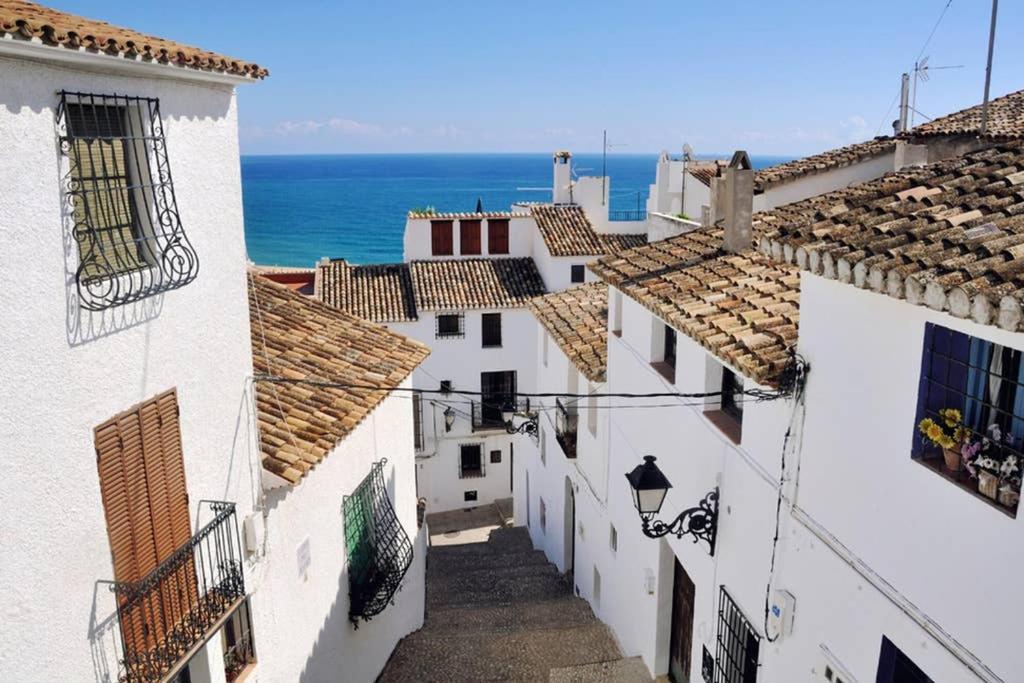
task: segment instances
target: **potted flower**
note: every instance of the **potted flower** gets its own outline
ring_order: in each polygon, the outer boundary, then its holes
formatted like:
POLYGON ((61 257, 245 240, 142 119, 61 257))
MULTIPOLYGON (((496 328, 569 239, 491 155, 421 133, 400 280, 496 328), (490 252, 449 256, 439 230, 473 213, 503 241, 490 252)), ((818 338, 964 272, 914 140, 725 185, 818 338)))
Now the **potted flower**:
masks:
MULTIPOLYGON (((1021 479, 1020 474, 1015 474, 1006 478, 1003 484, 999 487, 998 500, 1002 505, 1010 508, 1014 508, 1018 505, 1020 497, 1021 479)), ((1017 456, 1009 456, 1015 459, 1017 456)))
POLYGON ((922 435, 923 442, 942 450, 946 469, 955 472, 961 470, 961 452, 960 447, 966 439, 967 431, 962 424, 962 416, 961 411, 955 408, 944 408, 938 411, 938 420, 926 417, 919 422, 918 429, 922 435))
POLYGON ((972 462, 972 470, 975 472, 978 479, 978 489, 980 493, 994 500, 997 499, 1001 471, 1003 462, 996 456, 987 454, 983 453, 972 462))

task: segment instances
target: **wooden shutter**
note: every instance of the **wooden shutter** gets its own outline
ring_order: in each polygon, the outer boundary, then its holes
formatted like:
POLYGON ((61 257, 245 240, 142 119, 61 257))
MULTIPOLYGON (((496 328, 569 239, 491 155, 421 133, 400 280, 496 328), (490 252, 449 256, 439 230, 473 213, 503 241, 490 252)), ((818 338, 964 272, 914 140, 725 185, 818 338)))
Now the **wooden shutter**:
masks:
POLYGON ((453 255, 453 221, 447 220, 431 221, 432 255, 453 255))
POLYGON ((490 254, 509 254, 509 221, 506 219, 488 219, 488 249, 490 254))
POLYGON ((477 255, 481 254, 481 220, 460 220, 460 255, 477 255))
MULTIPOLYGON (((139 582, 191 538, 191 527, 182 453, 176 393, 170 390, 115 417, 94 429, 101 492, 111 548, 115 581, 128 583, 139 582)), ((199 602, 194 562, 189 558, 174 572, 167 575, 145 600, 122 611, 120 618, 126 650, 142 653, 160 644, 165 636, 199 602)), ((122 595, 119 605, 124 608, 125 599, 122 595)))

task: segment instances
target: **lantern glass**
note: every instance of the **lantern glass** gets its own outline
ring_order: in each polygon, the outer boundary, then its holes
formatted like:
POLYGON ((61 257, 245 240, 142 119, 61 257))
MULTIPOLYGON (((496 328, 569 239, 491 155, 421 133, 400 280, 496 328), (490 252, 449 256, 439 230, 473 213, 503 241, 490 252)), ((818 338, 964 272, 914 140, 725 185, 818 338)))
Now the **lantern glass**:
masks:
POLYGON ((508 424, 512 422, 514 417, 515 413, 513 406, 507 403, 502 410, 502 418, 504 423, 508 424))
POLYGON ((640 490, 635 491, 635 502, 637 509, 641 514, 650 515, 654 515, 659 512, 667 493, 667 488, 656 489, 640 490))
POLYGON ((672 485, 667 479, 655 463, 656 458, 649 455, 644 457, 644 462, 626 475, 632 489, 634 505, 640 514, 644 516, 658 514, 668 490, 672 485))

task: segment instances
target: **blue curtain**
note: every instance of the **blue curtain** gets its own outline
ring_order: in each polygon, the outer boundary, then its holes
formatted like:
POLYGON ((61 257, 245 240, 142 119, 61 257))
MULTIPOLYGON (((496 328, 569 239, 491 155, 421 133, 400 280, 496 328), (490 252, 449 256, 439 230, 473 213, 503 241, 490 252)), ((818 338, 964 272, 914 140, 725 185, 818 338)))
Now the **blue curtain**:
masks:
POLYGON ((988 374, 986 370, 990 363, 993 343, 972 337, 970 341, 970 352, 969 357, 971 366, 968 371, 966 387, 966 397, 964 409, 964 424, 978 433, 984 433, 988 425, 984 424, 987 412, 983 405, 988 388, 988 374))

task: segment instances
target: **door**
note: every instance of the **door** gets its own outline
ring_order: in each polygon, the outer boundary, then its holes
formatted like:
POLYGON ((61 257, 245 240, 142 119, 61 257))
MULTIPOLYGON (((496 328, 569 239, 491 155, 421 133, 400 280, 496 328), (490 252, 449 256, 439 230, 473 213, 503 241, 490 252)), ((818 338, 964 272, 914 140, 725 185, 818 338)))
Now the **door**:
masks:
POLYGON ((502 425, 502 408, 507 404, 515 405, 516 399, 516 371, 501 371, 499 372, 481 372, 481 417, 484 425, 497 426, 502 425))
POLYGON ((674 562, 674 572, 670 645, 669 677, 675 683, 685 683, 690 681, 695 586, 677 558, 674 562))

